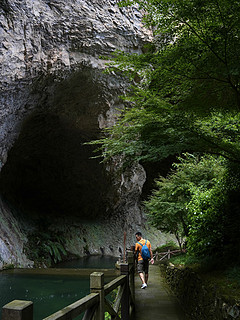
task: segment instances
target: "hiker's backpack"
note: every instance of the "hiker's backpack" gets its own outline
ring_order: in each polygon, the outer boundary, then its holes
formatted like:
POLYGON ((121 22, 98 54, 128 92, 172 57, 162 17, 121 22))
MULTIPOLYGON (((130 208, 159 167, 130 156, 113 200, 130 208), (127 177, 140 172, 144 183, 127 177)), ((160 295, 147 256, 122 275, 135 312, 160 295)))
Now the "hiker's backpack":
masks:
POLYGON ((142 246, 141 255, 143 259, 143 260, 147 260, 150 259, 150 253, 149 249, 146 244, 147 244, 147 239, 144 245, 139 242, 138 243, 142 246))

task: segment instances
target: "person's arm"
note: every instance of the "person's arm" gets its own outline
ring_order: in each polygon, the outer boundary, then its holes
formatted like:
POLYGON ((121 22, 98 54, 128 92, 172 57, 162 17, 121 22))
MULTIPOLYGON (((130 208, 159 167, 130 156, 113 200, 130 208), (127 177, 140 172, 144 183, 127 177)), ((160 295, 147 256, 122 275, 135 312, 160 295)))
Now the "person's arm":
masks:
POLYGON ((151 244, 150 243, 150 248, 149 248, 151 259, 150 260, 151 264, 155 264, 154 263, 153 253, 151 248, 151 244))
POLYGON ((138 244, 135 244, 135 248, 134 255, 136 262, 138 259, 138 244))

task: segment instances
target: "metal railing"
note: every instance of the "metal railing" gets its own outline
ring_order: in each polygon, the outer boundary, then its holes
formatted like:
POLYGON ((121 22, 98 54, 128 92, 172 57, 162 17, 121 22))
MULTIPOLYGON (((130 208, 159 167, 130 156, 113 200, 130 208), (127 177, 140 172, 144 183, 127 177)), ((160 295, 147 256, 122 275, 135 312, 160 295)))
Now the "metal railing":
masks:
MULTIPOLYGON (((135 270, 134 263, 134 257, 132 252, 128 252, 128 263, 120 263, 120 271, 121 275, 104 286, 104 272, 93 272, 90 276, 90 294, 66 307, 43 319, 46 320, 71 320, 84 313, 83 320, 105 320, 105 312, 109 313, 112 320, 116 319, 129 320, 134 309, 135 296, 134 275, 135 270), (115 299, 113 304, 105 297, 109 294, 118 287, 118 292, 115 299)), ((10 320, 14 319, 21 320, 33 320, 33 302, 20 300, 15 300, 2 307, 2 320, 10 320)))

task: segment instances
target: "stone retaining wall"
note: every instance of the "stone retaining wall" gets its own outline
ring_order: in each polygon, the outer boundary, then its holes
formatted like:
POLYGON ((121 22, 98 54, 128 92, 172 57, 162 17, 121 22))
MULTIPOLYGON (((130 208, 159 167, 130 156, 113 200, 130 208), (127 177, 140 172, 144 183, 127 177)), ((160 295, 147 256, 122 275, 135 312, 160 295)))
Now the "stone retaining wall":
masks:
POLYGON ((194 272, 188 268, 178 268, 172 265, 166 266, 161 265, 161 269, 169 286, 178 299, 189 319, 200 320, 225 320, 240 319, 240 306, 239 301, 231 300, 227 301, 217 293, 216 288, 212 287, 207 284, 194 272))

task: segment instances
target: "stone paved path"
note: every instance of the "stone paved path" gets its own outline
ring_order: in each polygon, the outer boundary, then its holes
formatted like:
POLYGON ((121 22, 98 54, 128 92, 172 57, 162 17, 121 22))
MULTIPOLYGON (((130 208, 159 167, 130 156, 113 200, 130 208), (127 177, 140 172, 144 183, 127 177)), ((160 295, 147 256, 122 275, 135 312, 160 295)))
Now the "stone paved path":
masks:
POLYGON ((145 290, 140 288, 141 282, 137 274, 135 280, 135 295, 136 305, 135 320, 185 320, 183 312, 178 304, 174 298, 167 291, 164 284, 160 274, 160 269, 158 265, 151 265, 149 272, 149 281, 148 286, 145 290))

